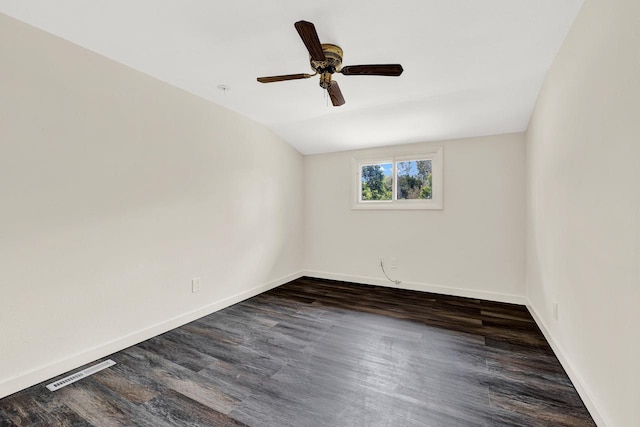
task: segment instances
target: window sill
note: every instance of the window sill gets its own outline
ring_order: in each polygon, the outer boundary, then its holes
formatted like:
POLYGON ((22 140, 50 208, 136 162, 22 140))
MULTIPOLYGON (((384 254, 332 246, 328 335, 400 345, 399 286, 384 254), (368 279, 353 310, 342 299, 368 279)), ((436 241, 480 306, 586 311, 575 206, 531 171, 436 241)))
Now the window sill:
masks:
POLYGON ((351 209, 354 210, 442 210, 443 208, 442 204, 435 201, 425 202, 417 202, 413 201, 407 202, 395 201, 393 202, 360 202, 352 204, 351 209))

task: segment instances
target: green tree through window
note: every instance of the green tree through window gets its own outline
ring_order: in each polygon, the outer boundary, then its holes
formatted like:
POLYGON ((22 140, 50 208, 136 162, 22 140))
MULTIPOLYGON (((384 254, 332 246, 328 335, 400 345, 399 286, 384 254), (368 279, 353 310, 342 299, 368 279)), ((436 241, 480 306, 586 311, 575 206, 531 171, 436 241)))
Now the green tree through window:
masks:
POLYGON ((410 160, 404 161, 396 162, 397 174, 397 199, 432 199, 432 160, 410 160))
POLYGON ((392 200, 392 178, 391 173, 392 163, 380 163, 382 164, 366 165, 362 166, 361 170, 362 188, 362 200, 392 200))

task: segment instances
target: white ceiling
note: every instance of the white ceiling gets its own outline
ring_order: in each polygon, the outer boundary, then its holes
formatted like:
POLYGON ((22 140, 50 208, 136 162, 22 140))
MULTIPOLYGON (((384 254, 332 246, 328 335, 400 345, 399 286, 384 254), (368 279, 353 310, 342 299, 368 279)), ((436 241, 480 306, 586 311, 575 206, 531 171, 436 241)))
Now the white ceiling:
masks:
POLYGON ((545 74, 584 0, 318 0, 255 0, 233 1, 187 0, 0 0, 0 12, 4 13, 254 119, 270 127, 303 154, 326 152, 396 144, 525 131, 545 74), (336 43, 344 49, 344 65, 401 63, 405 70, 401 77, 358 76, 336 76, 347 104, 333 108, 326 100, 316 78, 260 85, 255 77, 310 72, 307 52, 293 25, 301 18, 314 23, 322 43, 336 43), (225 94, 216 87, 226 84, 232 89, 225 94))

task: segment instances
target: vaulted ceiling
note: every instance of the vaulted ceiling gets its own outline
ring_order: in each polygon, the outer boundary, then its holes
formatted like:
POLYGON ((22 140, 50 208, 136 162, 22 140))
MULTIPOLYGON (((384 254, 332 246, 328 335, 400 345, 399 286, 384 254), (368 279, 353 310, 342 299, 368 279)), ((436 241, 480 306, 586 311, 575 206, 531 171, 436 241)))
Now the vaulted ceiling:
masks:
POLYGON ((525 131, 545 75, 584 0, 353 0, 345 1, 273 0, 216 1, 204 0, 0 0, 0 11, 84 47, 265 124, 304 154, 327 152, 396 144, 525 131), (321 42, 342 46, 345 65, 388 63, 401 63, 406 71, 399 77, 355 76, 335 75, 347 103, 341 107, 332 107, 316 78, 267 84, 258 83, 255 77, 310 72, 308 53, 293 25, 302 19, 315 23, 321 42), (219 85, 229 86, 229 91, 218 90, 219 85))

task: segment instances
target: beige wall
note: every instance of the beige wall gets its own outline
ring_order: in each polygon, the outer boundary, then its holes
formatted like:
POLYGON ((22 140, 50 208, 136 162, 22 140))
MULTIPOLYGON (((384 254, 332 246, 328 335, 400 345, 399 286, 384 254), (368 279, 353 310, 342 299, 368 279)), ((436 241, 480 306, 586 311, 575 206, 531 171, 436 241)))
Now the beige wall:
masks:
POLYGON ((302 156, 263 126, 215 105, 0 14, 0 397, 163 331, 297 275, 302 267, 302 156), (190 280, 200 276, 203 290, 192 295, 190 280))
MULTIPOLYGON (((355 211, 350 209, 350 179, 352 151, 303 157, 259 124, 0 14, 0 326, 0 397, 45 379, 297 276, 303 267, 311 275, 388 285, 377 265, 378 256, 398 258, 398 268, 388 272, 402 281, 401 287, 518 302, 527 301, 600 426, 640 426, 638 407, 640 298, 640 120, 640 32, 637 25, 640 3, 634 0, 587 0, 547 77, 526 136, 515 134, 414 145, 417 150, 444 145, 444 211, 355 211), (192 295, 189 280, 202 277, 202 291, 192 295), (553 302, 558 302, 558 319, 553 316, 553 302)), ((406 146, 358 151, 358 155, 405 150, 406 146)))
POLYGON ((528 181, 528 210, 527 293, 534 310, 599 425, 626 427, 640 425, 639 403, 640 365, 640 153, 640 3, 636 0, 587 0, 552 67, 542 90, 527 135, 528 181), (558 319, 553 316, 553 301, 558 302, 558 319))
POLYGON ((309 275, 383 285, 394 285, 385 279, 378 265, 378 257, 383 256, 389 263, 391 256, 398 259, 398 269, 386 269, 392 278, 402 280, 401 287, 475 297, 524 303, 525 287, 525 152, 524 133, 431 143, 305 156, 305 269, 309 275), (352 158, 424 150, 429 151, 438 146, 444 146, 444 209, 404 211, 351 210, 352 158))

